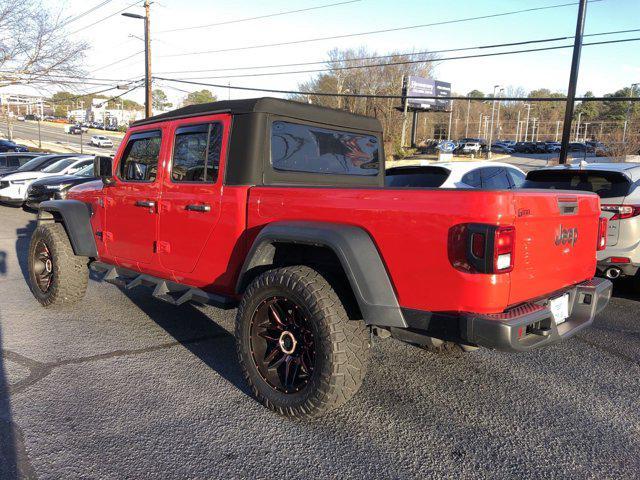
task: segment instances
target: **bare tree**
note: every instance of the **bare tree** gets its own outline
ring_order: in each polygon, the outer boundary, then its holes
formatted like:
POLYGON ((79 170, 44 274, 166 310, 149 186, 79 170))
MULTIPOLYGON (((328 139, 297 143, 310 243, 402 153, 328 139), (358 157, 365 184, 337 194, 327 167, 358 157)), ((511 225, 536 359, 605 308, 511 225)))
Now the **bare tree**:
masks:
MULTIPOLYGON (((362 47, 360 49, 332 50, 328 53, 327 67, 333 70, 319 74, 313 79, 298 86, 301 91, 348 94, 383 95, 401 95, 402 77, 409 75, 432 77, 434 69, 433 63, 435 56, 431 54, 411 54, 391 52, 389 58, 374 58, 377 54, 362 47)), ((386 138, 395 141, 399 138, 402 114, 395 108, 400 106, 401 101, 381 98, 364 98, 311 95, 298 95, 291 97, 296 100, 334 108, 342 109, 355 113, 378 117, 385 131, 386 138)))
POLYGON ((67 77, 81 77, 85 73, 81 68, 88 46, 87 42, 73 42, 64 31, 65 23, 60 11, 56 12, 47 9, 37 0, 0 0, 0 86, 23 84, 32 84, 56 79, 56 83, 65 84, 64 80, 58 79, 57 74, 67 77))

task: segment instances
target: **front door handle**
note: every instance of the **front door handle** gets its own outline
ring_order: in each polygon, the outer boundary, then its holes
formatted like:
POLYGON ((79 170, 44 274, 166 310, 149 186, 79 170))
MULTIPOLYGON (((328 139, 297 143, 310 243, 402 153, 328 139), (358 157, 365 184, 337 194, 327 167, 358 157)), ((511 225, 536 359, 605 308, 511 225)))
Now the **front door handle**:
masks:
POLYGON ((206 204, 191 204, 193 205, 188 205, 186 206, 186 210, 192 211, 203 212, 210 212, 211 210, 211 206, 206 204))
POLYGON ((155 206, 155 202, 153 201, 136 201, 135 204, 135 206, 139 207, 148 208, 154 208, 155 206))

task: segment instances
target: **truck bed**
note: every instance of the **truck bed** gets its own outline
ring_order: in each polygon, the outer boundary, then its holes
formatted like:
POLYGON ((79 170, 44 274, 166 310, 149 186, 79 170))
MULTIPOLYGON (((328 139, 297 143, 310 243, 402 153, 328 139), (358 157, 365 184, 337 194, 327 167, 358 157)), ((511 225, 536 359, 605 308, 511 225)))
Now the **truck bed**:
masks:
POLYGON ((248 246, 263 226, 272 222, 288 220, 321 221, 340 223, 361 227, 370 234, 388 270, 400 304, 404 308, 443 312, 472 312, 484 314, 499 313, 508 308, 592 278, 596 267, 595 248, 598 233, 599 199, 595 194, 525 190, 498 191, 426 189, 385 189, 381 188, 353 189, 322 187, 254 187, 249 190, 247 216, 248 246), (451 227, 463 223, 479 223, 516 227, 516 243, 514 269, 509 273, 490 274, 468 273, 454 269, 448 258, 448 235, 451 227), (577 230, 577 239, 556 245, 556 240, 562 229, 577 230))

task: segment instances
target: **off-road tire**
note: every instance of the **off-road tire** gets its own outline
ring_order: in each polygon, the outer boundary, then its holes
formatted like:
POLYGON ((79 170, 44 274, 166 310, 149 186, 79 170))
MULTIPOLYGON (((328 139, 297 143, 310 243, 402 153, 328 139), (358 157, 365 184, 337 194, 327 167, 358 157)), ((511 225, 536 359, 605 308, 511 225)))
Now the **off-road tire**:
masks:
POLYGON ((40 224, 33 232, 30 243, 28 257, 29 283, 31 291, 37 300, 45 307, 63 305, 70 305, 77 302, 83 298, 87 287, 89 274, 86 257, 76 256, 73 251, 70 241, 63 225, 59 223, 40 224), (45 292, 38 286, 35 269, 36 259, 36 247, 41 240, 45 243, 51 254, 52 270, 53 274, 49 288, 45 292))
POLYGON ((306 266, 291 266, 267 271, 256 278, 246 289, 237 312, 235 333, 239 362, 244 376, 257 400, 271 410, 288 417, 317 417, 346 403, 360 388, 365 374, 369 356, 369 331, 362 320, 350 320, 336 293, 325 277, 315 270, 306 266), (298 393, 282 393, 267 383, 260 374, 251 350, 251 325, 254 314, 261 303, 272 296, 284 296, 296 303, 307 317, 313 329, 316 355, 315 366, 308 384, 298 393))

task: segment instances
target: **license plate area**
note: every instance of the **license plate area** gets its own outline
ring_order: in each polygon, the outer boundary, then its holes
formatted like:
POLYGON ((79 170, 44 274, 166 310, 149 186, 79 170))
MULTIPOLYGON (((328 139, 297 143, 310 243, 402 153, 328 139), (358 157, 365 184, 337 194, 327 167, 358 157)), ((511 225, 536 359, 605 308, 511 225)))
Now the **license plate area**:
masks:
POLYGON ((550 300, 549 303, 550 310, 555 321, 556 325, 558 325, 566 321, 569 316, 569 295, 568 293, 558 297, 550 300))

